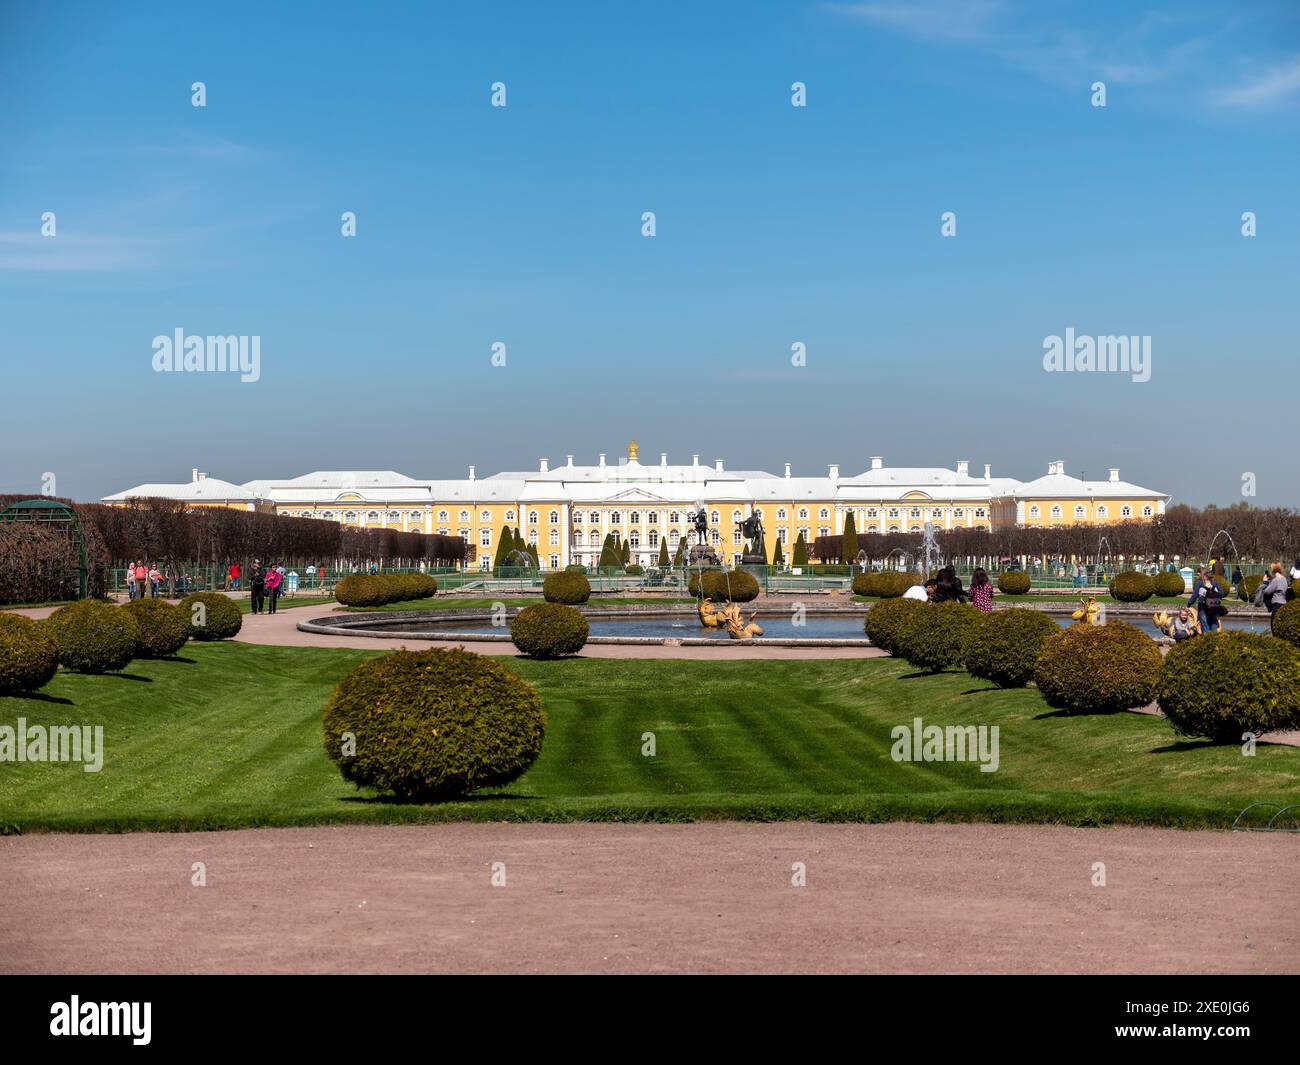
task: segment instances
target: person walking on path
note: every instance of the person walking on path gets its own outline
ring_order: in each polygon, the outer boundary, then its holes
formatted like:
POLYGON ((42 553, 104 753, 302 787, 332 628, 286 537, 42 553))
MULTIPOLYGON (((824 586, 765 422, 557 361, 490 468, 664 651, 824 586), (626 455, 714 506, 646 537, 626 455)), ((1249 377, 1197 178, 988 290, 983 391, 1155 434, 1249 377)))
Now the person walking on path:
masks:
POLYGON ((1197 610, 1203 634, 1219 630, 1218 616, 1221 606, 1222 593, 1214 578, 1213 570, 1207 569, 1201 572, 1187 605, 1197 610))
POLYGON ((267 596, 269 614, 275 614, 278 599, 283 579, 281 574, 275 566, 271 565, 267 569, 264 580, 267 596))
POLYGON ((135 582, 137 587, 137 593, 139 598, 145 598, 148 593, 148 579, 149 573, 142 560, 137 560, 135 564, 134 573, 135 582))
POLYGON ((134 565, 128 561, 125 570, 125 575, 129 600, 133 602, 136 598, 137 592, 134 573, 134 565))
POLYGON ((251 613, 255 615, 261 614, 264 602, 265 584, 259 561, 255 560, 250 579, 250 589, 251 613))
POLYGON ((229 568, 229 587, 233 590, 240 590, 241 568, 239 562, 233 562, 229 568))
POLYGON ((157 566, 156 561, 149 567, 148 577, 151 589, 151 593, 154 598, 159 598, 161 593, 160 589, 162 576, 157 566))
POLYGON ((972 576, 972 581, 969 592, 972 605, 977 609, 986 614, 991 613, 993 608, 993 586, 989 579, 985 570, 981 568, 976 568, 972 576))

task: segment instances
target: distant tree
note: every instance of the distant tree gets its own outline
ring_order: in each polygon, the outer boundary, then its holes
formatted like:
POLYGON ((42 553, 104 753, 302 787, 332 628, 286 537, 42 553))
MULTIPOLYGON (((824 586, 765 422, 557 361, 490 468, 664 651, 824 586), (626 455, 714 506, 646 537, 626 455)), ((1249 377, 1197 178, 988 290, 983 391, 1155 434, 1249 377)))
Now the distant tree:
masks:
POLYGON ((856 560, 859 549, 854 517, 854 513, 850 510, 846 515, 842 537, 842 544, 843 562, 852 563, 856 560))
POLYGON ((687 555, 687 541, 683 537, 679 542, 678 547, 675 553, 673 563, 673 567, 679 569, 683 568, 687 555))
POLYGON ((771 564, 776 567, 782 567, 784 564, 783 550, 781 541, 778 537, 775 542, 771 564))
POLYGON ((798 536, 793 550, 792 565, 795 567, 803 567, 808 565, 808 548, 803 534, 801 531, 798 536))
POLYGON ((612 533, 606 535, 602 548, 599 564, 601 568, 618 569, 622 567, 621 553, 612 533))
POLYGON ((660 540, 660 548, 657 565, 661 569, 667 569, 670 565, 670 561, 666 539, 660 540))
POLYGON ((630 541, 624 540, 621 547, 621 562, 623 566, 627 566, 630 562, 630 541))

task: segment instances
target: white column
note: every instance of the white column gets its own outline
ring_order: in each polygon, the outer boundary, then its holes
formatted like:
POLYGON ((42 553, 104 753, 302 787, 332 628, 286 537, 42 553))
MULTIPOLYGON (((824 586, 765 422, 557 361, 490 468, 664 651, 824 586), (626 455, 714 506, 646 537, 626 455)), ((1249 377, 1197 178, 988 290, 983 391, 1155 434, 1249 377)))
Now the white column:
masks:
POLYGON ((561 549, 560 556, 562 569, 570 564, 570 526, 569 515, 570 505, 562 502, 559 507, 561 520, 561 549))

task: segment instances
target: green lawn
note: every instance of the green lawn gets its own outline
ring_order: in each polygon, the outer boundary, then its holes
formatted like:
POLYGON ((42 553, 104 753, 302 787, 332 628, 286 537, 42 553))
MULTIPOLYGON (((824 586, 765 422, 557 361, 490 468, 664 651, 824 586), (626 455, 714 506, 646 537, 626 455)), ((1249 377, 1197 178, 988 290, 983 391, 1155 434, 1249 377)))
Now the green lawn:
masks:
POLYGON ((106 753, 103 771, 89 775, 76 763, 0 763, 0 827, 10 831, 180 830, 342 822, 417 822, 453 819, 643 821, 717 818, 826 821, 971 820, 1226 826, 1249 801, 1300 799, 1300 749, 1263 745, 1248 759, 1235 748, 1179 741, 1164 720, 1137 714, 1068 718, 1049 710, 1033 690, 999 691, 960 672, 922 677, 898 660, 743 662, 572 660, 544 664, 509 658, 506 664, 539 687, 549 718, 543 754, 531 771, 506 791, 451 805, 405 805, 374 798, 344 782, 321 748, 320 712, 333 686, 349 668, 375 652, 225 643, 187 646, 180 661, 135 662, 126 675, 94 677, 60 673, 37 698, 0 698, 0 723, 103 725, 106 753), (927 724, 1000 725, 1001 768, 984 774, 975 763, 896 763, 890 759, 890 728, 921 715, 927 724), (657 736, 657 757, 640 755, 644 732, 657 736))

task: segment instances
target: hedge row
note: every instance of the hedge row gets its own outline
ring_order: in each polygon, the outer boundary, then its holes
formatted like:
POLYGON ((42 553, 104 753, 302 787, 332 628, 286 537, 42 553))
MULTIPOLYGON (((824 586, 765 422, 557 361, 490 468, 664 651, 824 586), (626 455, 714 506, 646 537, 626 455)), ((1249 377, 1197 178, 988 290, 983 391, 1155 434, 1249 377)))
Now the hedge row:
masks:
POLYGON ((852 589, 854 595, 887 599, 900 597, 911 587, 922 583, 920 575, 916 573, 904 573, 893 571, 871 571, 857 575, 853 580, 852 589))
POLYGON ((337 601, 347 606, 371 607, 431 597, 436 593, 438 585, 433 577, 422 574, 358 574, 342 578, 335 586, 335 596, 337 601))
POLYGON ((750 602, 759 596, 761 589, 757 580, 753 575, 742 570, 707 570, 691 574, 688 583, 688 593, 696 599, 704 597, 716 602, 750 602))

